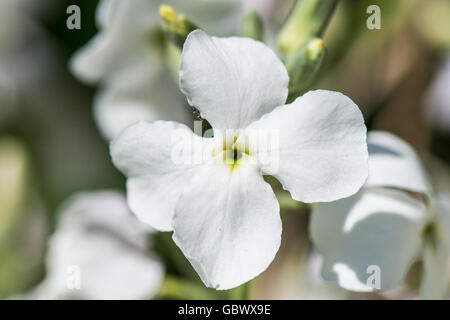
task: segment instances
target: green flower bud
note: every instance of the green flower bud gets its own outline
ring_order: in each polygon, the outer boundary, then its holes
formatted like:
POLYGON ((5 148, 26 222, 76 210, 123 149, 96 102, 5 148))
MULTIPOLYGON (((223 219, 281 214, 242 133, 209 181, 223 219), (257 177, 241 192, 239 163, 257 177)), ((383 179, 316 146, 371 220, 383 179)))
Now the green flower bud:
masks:
POLYGON ((198 27, 181 14, 178 13, 170 6, 162 4, 159 9, 159 14, 162 20, 162 27, 168 39, 181 49, 183 45, 185 40, 189 33, 198 28, 198 27))
POLYGON ((307 42, 296 51, 291 53, 286 60, 286 67, 290 77, 288 102, 290 102, 305 92, 312 82, 317 74, 324 59, 326 52, 326 48, 321 38, 313 38, 307 42))
POLYGON ((337 0, 302 0, 297 2, 296 6, 278 36, 278 45, 280 49, 285 55, 295 51, 312 37, 321 37, 332 15, 337 3, 337 0))

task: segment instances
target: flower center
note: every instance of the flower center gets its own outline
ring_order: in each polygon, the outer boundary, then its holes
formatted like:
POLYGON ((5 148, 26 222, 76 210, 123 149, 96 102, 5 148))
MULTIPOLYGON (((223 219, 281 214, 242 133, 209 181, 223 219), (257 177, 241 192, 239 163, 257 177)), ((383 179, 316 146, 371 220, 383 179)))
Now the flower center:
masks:
POLYGON ((237 137, 234 138, 229 140, 225 140, 223 144, 223 162, 233 170, 237 166, 243 163, 248 156, 249 156, 246 150, 240 150, 243 148, 241 148, 235 143, 237 139, 237 137))
POLYGON ((243 154, 240 150, 236 149, 230 149, 228 150, 224 150, 224 159, 226 162, 226 164, 231 164, 235 165, 236 164, 242 159, 243 155, 243 154))

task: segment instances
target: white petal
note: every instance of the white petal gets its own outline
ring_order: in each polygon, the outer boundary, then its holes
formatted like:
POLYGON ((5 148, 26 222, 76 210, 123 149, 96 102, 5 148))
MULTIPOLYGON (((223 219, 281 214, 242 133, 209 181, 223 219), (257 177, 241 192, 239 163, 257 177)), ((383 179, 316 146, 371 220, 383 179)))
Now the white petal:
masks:
POLYGON ((381 131, 371 131, 368 135, 369 161, 369 177, 366 184, 368 186, 379 186, 394 187, 411 191, 423 193, 429 195, 431 190, 428 180, 420 160, 413 149, 406 142, 390 133, 381 131))
POLYGON ((436 247, 426 246, 423 259, 424 265, 424 273, 421 288, 421 299, 443 299, 446 292, 447 292, 449 284, 449 248, 438 242, 436 247))
POLYGON ((233 30, 239 18, 235 11, 239 8, 239 2, 235 0, 231 1, 211 1, 197 0, 193 1, 167 0, 150 0, 110 0, 101 2, 97 10, 97 20, 100 27, 100 32, 71 58, 70 65, 71 69, 79 78, 88 83, 94 83, 100 80, 119 76, 122 71, 135 63, 148 62, 148 69, 159 68, 166 63, 160 57, 156 63, 149 62, 146 57, 159 54, 162 49, 161 43, 151 40, 152 36, 161 32, 160 27, 160 18, 158 12, 159 5, 163 3, 170 5, 174 5, 175 9, 189 17, 194 21, 199 22, 200 26, 208 28, 214 33, 226 34, 233 30))
POLYGON ((324 265, 321 273, 325 280, 337 282, 346 289, 357 291, 371 291, 371 283, 366 283, 372 273, 368 268, 373 265, 380 267, 380 289, 386 289, 391 288, 399 284, 409 267, 416 257, 421 247, 421 241, 420 234, 426 220, 426 211, 421 203, 410 198, 399 191, 383 189, 363 189, 354 196, 330 203, 318 204, 313 211, 310 229, 313 241, 319 251, 324 257, 324 265))
MULTIPOLYGON (((105 24, 103 29, 70 59, 70 67, 74 74, 82 80, 88 83, 94 83, 100 80, 119 75, 122 70, 131 66, 135 63, 139 63, 145 61, 144 57, 150 57, 155 50, 151 48, 152 43, 148 40, 153 33, 159 28, 158 7, 154 1, 133 0, 125 1, 118 1, 116 0, 109 4, 100 5, 97 14, 101 24, 105 24)), ((149 61, 149 69, 152 65, 149 61)))
POLYGON ((142 57, 137 57, 130 65, 122 67, 119 75, 111 77, 105 87, 96 97, 94 104, 94 115, 100 130, 106 139, 111 140, 124 129, 135 122, 143 120, 172 120, 188 124, 192 123, 192 110, 187 104, 183 95, 180 91, 173 78, 171 72, 160 63, 159 59, 144 52, 142 57))
POLYGON ((159 109, 142 101, 136 100, 131 97, 122 97, 115 92, 105 91, 97 95, 94 107, 94 116, 98 126, 102 134, 106 140, 111 140, 119 134, 123 130, 129 126, 141 120, 154 120, 161 119, 158 112, 159 109))
POLYGON ((147 299, 153 296, 160 284, 163 274, 163 268, 160 262, 142 252, 132 248, 115 238, 99 233, 78 233, 70 232, 66 234, 57 236, 52 239, 47 258, 48 271, 49 275, 43 284, 42 292, 37 294, 40 299, 70 298, 93 299, 147 299), (78 270, 81 281, 80 291, 67 286, 71 278, 78 275, 78 270))
POLYGON ((162 53, 164 48, 160 38, 162 33, 157 7, 162 3, 174 5, 175 9, 216 33, 229 34, 236 24, 231 22, 240 20, 236 12, 239 7, 239 0, 216 0, 212 1, 196 0, 187 2, 178 0, 159 1, 135 0, 102 0, 97 9, 97 20, 100 32, 71 58, 70 67, 75 75, 85 82, 94 84, 100 81, 105 91, 98 96, 95 105, 95 116, 102 133, 107 139, 111 139, 127 126, 138 120, 171 120, 184 122, 192 122, 192 113, 179 89, 166 66, 162 53))
POLYGON ((368 172, 368 158, 366 140, 366 129, 362 115, 357 106, 345 95, 335 92, 323 90, 311 91, 295 100, 292 104, 279 107, 248 127, 246 131, 248 137, 257 132, 261 134, 268 133, 272 140, 261 149, 261 143, 252 152, 258 152, 264 172, 275 176, 295 200, 306 202, 323 202, 336 200, 354 194, 365 182, 368 172))
POLYGON ((117 13, 118 5, 118 1, 116 0, 101 0, 98 5, 96 11, 96 21, 99 28, 102 28, 107 27, 113 23, 115 18, 115 16, 117 13))
POLYGON ((131 67, 135 64, 142 61, 142 57, 147 57, 150 61, 151 53, 143 44, 139 43, 139 40, 132 37, 122 37, 122 41, 118 42, 115 38, 117 34, 100 34, 91 39, 85 46, 74 54, 69 62, 69 66, 71 70, 78 78, 87 83, 94 84, 101 80, 108 80, 117 76, 124 70, 131 67), (128 53, 127 48, 133 48, 128 53))
MULTIPOLYGON (((116 136, 124 129, 136 122, 143 120, 172 120, 187 124, 192 122, 192 110, 183 100, 182 94, 178 92, 173 80, 169 77, 166 69, 161 69, 154 77, 149 75, 142 75, 142 80, 137 78, 139 71, 133 72, 133 78, 127 77, 123 73, 120 81, 116 81, 98 94, 94 102, 94 116, 102 134, 107 140, 111 140, 116 136), (132 81, 126 81, 133 79, 140 84, 137 84, 132 81), (133 87, 128 87, 131 83, 133 87)), ((141 73, 146 71, 146 69, 141 69, 141 73)))
POLYGON ((62 215, 59 219, 58 230, 76 230, 83 232, 88 228, 93 228, 106 229, 112 232, 126 241, 133 244, 135 246, 143 249, 147 247, 148 233, 155 231, 145 224, 139 222, 133 214, 129 211, 124 194, 116 191, 98 191, 96 192, 84 192, 76 194, 67 200, 61 209, 62 215))
POLYGON ((320 271, 323 260, 321 256, 316 252, 314 251, 309 253, 304 259, 300 273, 300 283, 297 289, 298 293, 296 294, 295 299, 306 300, 342 300, 349 299, 350 295, 348 291, 344 290, 335 284, 324 282, 320 275, 320 271))
POLYGON ((162 264, 156 259, 147 253, 146 237, 148 228, 140 223, 132 216, 127 207, 123 195, 113 192, 82 193, 73 198, 64 206, 60 215, 61 219, 55 234, 51 238, 46 259, 47 275, 43 283, 38 287, 33 296, 38 299, 74 299, 144 299, 152 297, 159 286, 164 272, 162 264), (75 287, 79 282, 80 288, 75 287))
POLYGON ((285 102, 288 93, 287 88, 289 79, 285 67, 274 53, 262 43, 251 39, 234 37, 226 38, 211 37, 201 30, 196 30, 189 35, 184 45, 181 61, 180 74, 180 88, 187 97, 190 104, 199 109, 203 117, 207 119, 215 129, 221 130, 243 128, 285 102))
POLYGON ((110 39, 105 36, 96 36, 83 48, 76 52, 69 62, 69 66, 71 70, 78 78, 87 83, 93 84, 98 81, 109 72, 111 72, 116 64, 116 60, 114 54, 117 49, 113 46, 110 39))
POLYGON ((139 219, 157 229, 164 231, 172 230, 172 217, 174 213, 176 203, 184 188, 189 185, 189 178, 191 174, 195 174, 197 168, 201 162, 202 158, 197 162, 184 158, 185 155, 190 155, 203 145, 203 139, 193 134, 191 130, 184 125, 175 122, 161 121, 153 122, 139 122, 124 130, 111 144, 111 153, 114 164, 128 177, 127 184, 127 198, 129 206, 139 219), (178 156, 181 152, 179 160, 173 158, 178 156))
POLYGON ((235 287, 253 278, 265 270, 273 259, 280 245, 281 225, 279 214, 279 206, 271 187, 263 179, 256 167, 248 164, 233 170, 231 176, 228 166, 210 166, 198 173, 190 183, 190 187, 179 200, 174 218, 174 231, 173 239, 190 261, 206 286, 222 290, 235 287))

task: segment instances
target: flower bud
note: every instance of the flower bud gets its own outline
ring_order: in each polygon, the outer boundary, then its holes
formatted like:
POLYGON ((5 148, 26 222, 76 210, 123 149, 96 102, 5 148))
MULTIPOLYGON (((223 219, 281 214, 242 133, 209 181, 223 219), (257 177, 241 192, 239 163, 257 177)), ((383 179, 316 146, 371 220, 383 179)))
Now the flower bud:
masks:
POLYGON ((278 45, 281 51, 286 55, 296 50, 311 38, 314 37, 321 37, 328 23, 337 4, 337 0, 301 0, 303 1, 298 1, 290 16, 278 36, 278 45))
POLYGON ((162 20, 162 27, 165 32, 168 39, 181 49, 183 45, 186 38, 190 32, 199 28, 190 21, 183 15, 177 12, 170 6, 162 4, 159 9, 159 14, 162 20))
POLYGON ((313 38, 307 42, 296 51, 291 53, 286 60, 286 67, 288 71, 290 79, 289 86, 289 93, 288 102, 290 102, 305 92, 317 74, 319 70, 326 53, 326 48, 321 38, 313 38))

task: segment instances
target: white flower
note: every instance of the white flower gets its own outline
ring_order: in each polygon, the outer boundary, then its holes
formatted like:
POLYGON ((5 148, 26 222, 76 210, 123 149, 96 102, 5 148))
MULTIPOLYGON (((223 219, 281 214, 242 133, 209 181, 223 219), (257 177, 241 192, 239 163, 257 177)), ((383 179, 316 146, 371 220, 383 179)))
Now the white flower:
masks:
POLYGON ((151 229, 137 220, 129 211, 126 205, 125 197, 121 193, 112 191, 101 191, 79 194, 73 197, 63 206, 56 231, 50 240, 46 261, 47 275, 44 280, 28 298, 37 299, 146 299, 151 298, 158 288, 164 273, 162 263, 148 252, 148 239, 151 229))
POLYGON ((127 175, 128 204, 133 212, 143 221, 160 230, 174 230, 173 239, 190 261, 206 285, 218 289, 227 289, 240 285, 264 271, 273 259, 280 244, 281 225, 278 203, 270 186, 262 177, 273 160, 278 162, 278 170, 274 175, 296 200, 305 202, 330 201, 351 195, 359 189, 367 177, 367 161, 366 130, 360 110, 349 98, 339 93, 321 90, 309 92, 289 105, 283 105, 287 96, 288 75, 282 63, 270 49, 260 42, 245 38, 212 38, 202 31, 197 30, 188 35, 181 58, 180 85, 190 104, 198 108, 214 129, 215 138, 203 138, 193 134, 189 128, 179 123, 166 121, 140 122, 124 130, 111 144, 111 153, 115 165, 127 175), (201 163, 174 163, 171 158, 174 134, 181 132, 191 137, 193 153, 206 150, 201 163), (277 132, 278 144, 275 150, 259 150, 258 146, 245 144, 247 134, 255 131, 277 132), (222 133, 231 129, 236 135, 222 140, 222 133), (276 154, 278 158, 268 157, 269 162, 260 163, 265 154, 276 154), (223 163, 223 157, 231 162, 223 163))
POLYGON ((325 280, 338 282, 342 287, 356 291, 370 291, 374 289, 371 282, 366 282, 372 273, 368 268, 373 265, 380 268, 380 289, 393 288, 401 282, 412 263, 419 258, 424 260, 425 273, 420 294, 425 298, 440 298, 448 285, 447 277, 448 257, 450 246, 450 196, 445 203, 440 197, 434 197, 429 183, 420 161, 411 147, 400 139, 386 132, 370 132, 368 137, 369 155, 369 177, 364 187, 355 195, 335 202, 317 205, 312 214, 311 231, 313 241, 325 258, 322 274, 325 280))
POLYGON ((170 72, 166 66, 167 53, 164 52, 164 42, 158 12, 161 3, 173 5, 175 9, 184 14, 202 27, 216 34, 223 35, 229 34, 237 27, 240 16, 238 13, 239 1, 235 0, 115 0, 102 0, 97 10, 97 20, 100 31, 87 45, 75 54, 70 64, 72 71, 81 79, 90 83, 102 82, 102 92, 96 96, 94 115, 100 130, 107 139, 111 139, 127 126, 139 120, 173 120, 188 123, 192 117, 190 109, 183 105, 183 97, 179 92, 170 72))
POLYGON ((300 300, 343 300, 351 298, 349 291, 344 290, 335 284, 324 282, 320 275, 320 270, 322 262, 322 257, 317 252, 313 251, 305 257, 298 276, 295 280, 299 281, 298 286, 298 290, 293 298, 300 300))
MULTIPOLYGON (((282 259, 277 255, 278 263, 276 267, 272 266, 260 277, 252 282, 251 293, 251 299, 263 300, 342 300, 351 298, 351 292, 343 289, 336 284, 324 281, 320 276, 321 264, 322 260, 320 255, 308 246, 301 247, 294 241, 290 242, 294 242, 294 246, 287 248, 282 259)), ((303 243, 307 244, 308 242, 302 239, 303 243)), ((280 254, 283 249, 280 249, 280 254)))

